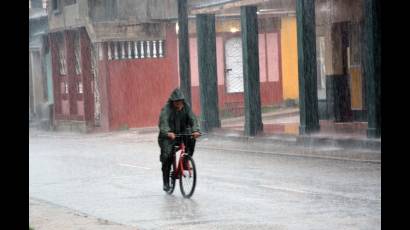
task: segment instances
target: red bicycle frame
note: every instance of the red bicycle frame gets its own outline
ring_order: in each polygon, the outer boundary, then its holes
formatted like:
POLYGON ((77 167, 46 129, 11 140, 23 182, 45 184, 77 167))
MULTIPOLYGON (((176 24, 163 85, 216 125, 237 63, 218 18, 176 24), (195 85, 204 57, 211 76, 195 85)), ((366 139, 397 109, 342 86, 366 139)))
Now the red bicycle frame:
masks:
MULTIPOLYGON (((176 179, 179 179, 181 174, 183 173, 184 169, 183 159, 185 154, 185 145, 183 141, 181 141, 178 148, 175 152, 173 158, 174 156, 173 164, 175 171, 176 175, 176 179), (180 152, 179 158, 178 162, 178 165, 176 165, 176 154, 179 150, 180 152)), ((189 175, 192 176, 192 173, 190 169, 189 170, 189 175)))

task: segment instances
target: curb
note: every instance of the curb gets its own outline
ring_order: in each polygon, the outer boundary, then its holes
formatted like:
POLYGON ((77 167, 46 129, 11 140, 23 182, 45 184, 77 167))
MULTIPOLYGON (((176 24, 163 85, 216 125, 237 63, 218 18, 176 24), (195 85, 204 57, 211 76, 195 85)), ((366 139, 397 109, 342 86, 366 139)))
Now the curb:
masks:
POLYGON ((212 133, 208 134, 210 140, 231 141, 239 145, 224 146, 223 143, 214 145, 213 148, 221 150, 245 152, 267 153, 277 155, 283 155, 299 157, 309 157, 327 159, 342 160, 366 162, 377 163, 381 163, 381 139, 373 140, 366 139, 342 138, 319 137, 309 136, 300 136, 285 134, 278 134, 266 136, 250 137, 244 136, 236 132, 237 133, 232 132, 230 133, 212 133), (277 149, 275 145, 280 145, 289 147, 293 146, 298 147, 299 151, 304 148, 306 148, 306 152, 300 153, 280 153, 273 151, 277 149), (314 151, 316 147, 318 151, 314 151), (341 153, 345 151, 345 155, 341 153), (260 146, 261 143, 265 146, 260 146), (322 150, 326 148, 329 150, 322 150))
POLYGON ((266 114, 263 116, 262 114, 262 120, 263 118, 268 119, 275 119, 285 117, 291 116, 295 116, 300 114, 299 110, 295 110, 297 111, 289 111, 281 113, 275 114, 266 114))
POLYGON ((258 136, 254 137, 250 136, 244 136, 242 131, 237 131, 218 129, 213 132, 209 133, 209 135, 217 138, 221 138, 227 140, 237 141, 241 142, 252 141, 256 143, 262 143, 266 144, 271 143, 297 144, 298 145, 315 147, 316 146, 326 146, 339 147, 349 149, 364 149, 376 151, 381 151, 381 139, 354 138, 350 137, 333 137, 313 136, 307 135, 285 134, 266 134, 262 136, 258 136))
POLYGON ((344 148, 349 149, 365 149, 377 151, 381 151, 381 140, 379 139, 371 140, 373 139, 365 139, 345 138, 341 138, 321 137, 301 136, 297 136, 297 143, 308 146, 330 145, 332 146, 344 148))
POLYGON ((229 148, 207 147, 199 146, 197 147, 198 149, 217 150, 225 151, 240 152, 249 153, 268 154, 280 156, 294 157, 313 158, 332 160, 350 161, 371 163, 380 164, 381 162, 378 155, 372 153, 367 153, 368 156, 358 156, 333 156, 330 154, 313 154, 305 153, 301 154, 289 153, 279 153, 266 151, 256 150, 249 150, 239 149, 229 148), (369 154, 373 154, 373 157, 369 157, 369 154), (374 158, 376 159, 371 159, 374 158))

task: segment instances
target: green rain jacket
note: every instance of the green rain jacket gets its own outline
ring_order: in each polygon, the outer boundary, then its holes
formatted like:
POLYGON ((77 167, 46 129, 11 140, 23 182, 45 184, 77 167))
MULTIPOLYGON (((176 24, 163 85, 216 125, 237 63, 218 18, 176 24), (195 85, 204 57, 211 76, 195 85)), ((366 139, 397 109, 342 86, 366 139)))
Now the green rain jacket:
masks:
POLYGON ((188 103, 186 103, 183 93, 177 88, 171 93, 166 105, 162 108, 159 119, 159 128, 158 143, 161 149, 160 162, 168 158, 172 150, 172 141, 168 139, 167 134, 168 132, 172 132, 178 134, 182 133, 187 134, 200 131, 198 122, 195 115, 192 111, 188 103), (179 112, 173 107, 172 102, 177 100, 184 100, 184 108, 179 112))

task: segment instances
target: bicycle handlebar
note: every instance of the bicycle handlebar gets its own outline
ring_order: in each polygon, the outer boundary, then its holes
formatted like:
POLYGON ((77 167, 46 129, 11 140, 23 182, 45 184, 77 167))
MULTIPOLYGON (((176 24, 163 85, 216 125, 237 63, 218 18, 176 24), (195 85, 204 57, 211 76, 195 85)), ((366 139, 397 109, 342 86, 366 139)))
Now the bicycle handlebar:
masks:
MULTIPOLYGON (((189 136, 193 136, 193 134, 175 134, 175 137, 189 136)), ((206 133, 200 133, 200 137, 201 136, 205 134, 208 134, 206 133)))

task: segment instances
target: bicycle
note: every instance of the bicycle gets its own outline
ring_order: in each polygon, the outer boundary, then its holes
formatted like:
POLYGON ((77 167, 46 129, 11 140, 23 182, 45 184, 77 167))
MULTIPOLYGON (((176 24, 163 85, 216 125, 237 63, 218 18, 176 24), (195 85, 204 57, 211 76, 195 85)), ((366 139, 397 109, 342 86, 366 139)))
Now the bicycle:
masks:
POLYGON ((188 155, 185 151, 186 146, 183 138, 187 138, 188 136, 192 136, 192 134, 176 134, 177 140, 172 153, 172 162, 170 176, 169 180, 170 184, 170 189, 166 192, 171 195, 174 191, 177 179, 179 179, 180 189, 181 193, 184 198, 190 198, 193 194, 195 189, 196 183, 196 170, 195 163, 192 157, 188 155), (177 160, 177 153, 179 150, 179 156, 177 160))

